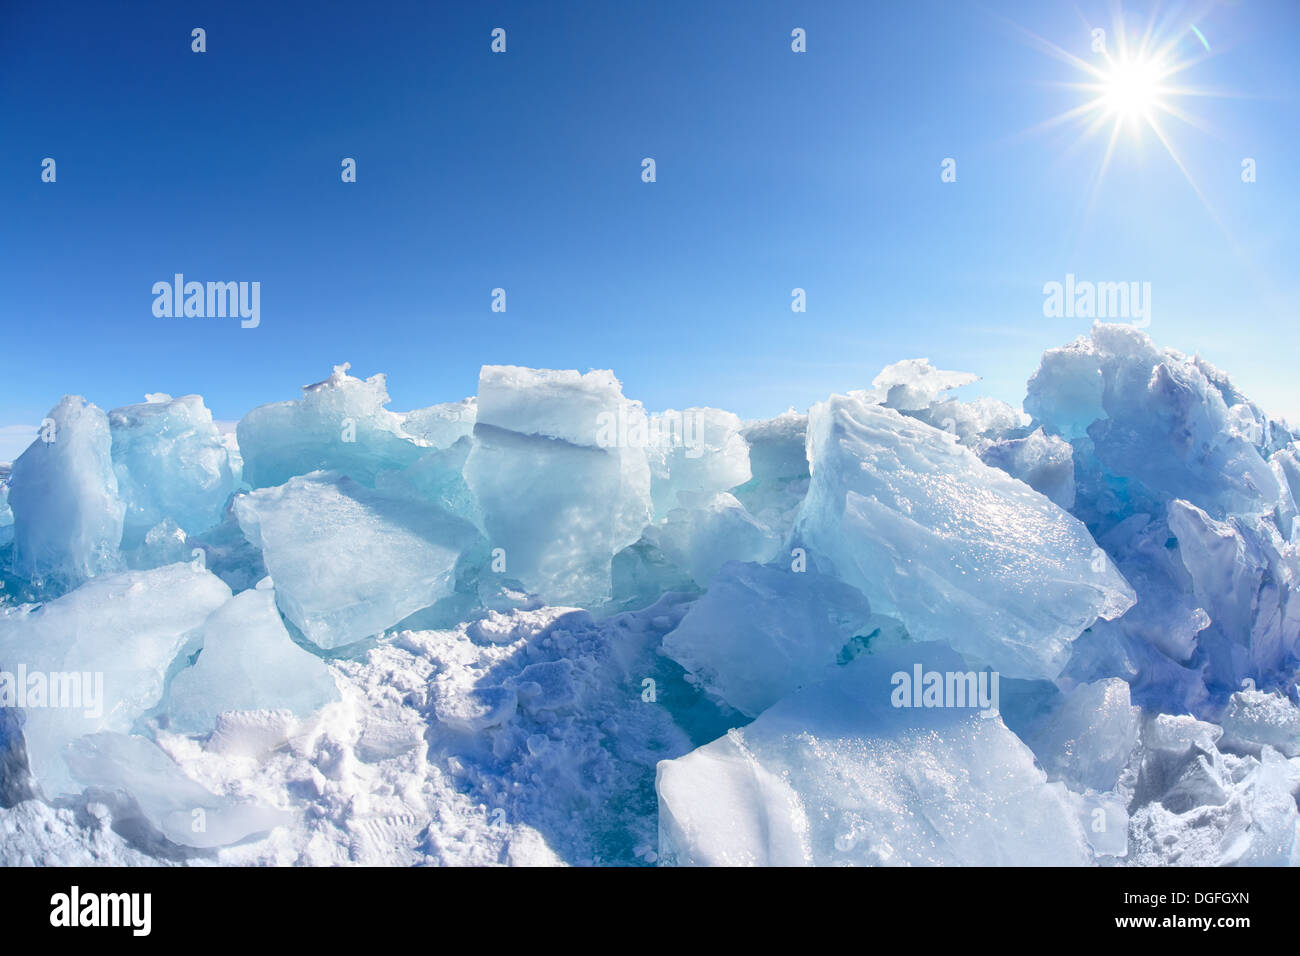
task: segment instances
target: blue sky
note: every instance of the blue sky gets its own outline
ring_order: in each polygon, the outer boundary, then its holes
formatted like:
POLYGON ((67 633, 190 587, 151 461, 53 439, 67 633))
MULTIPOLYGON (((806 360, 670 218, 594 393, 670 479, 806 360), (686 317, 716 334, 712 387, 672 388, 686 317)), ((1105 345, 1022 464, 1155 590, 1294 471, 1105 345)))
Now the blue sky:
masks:
POLYGON ((655 408, 709 404, 761 417, 868 384, 884 364, 912 356, 984 376, 966 392, 1018 401, 1042 351, 1085 333, 1090 320, 1043 317, 1043 283, 1064 278, 1152 283, 1151 334, 1159 343, 1208 357, 1271 412, 1300 421, 1296 365, 1300 194, 1293 158, 1300 131, 1297 3, 1124 4, 1127 31, 1137 36, 1152 15, 1181 60, 1205 51, 1185 26, 1195 23, 1213 53, 1169 81, 1233 95, 1176 99, 1200 124, 1161 120, 1200 196, 1149 128, 1123 134, 1089 205, 1107 136, 1082 139, 1081 124, 1033 129, 1091 96, 1064 84, 1089 78, 1029 38, 1031 33, 1094 65, 1089 28, 1115 26, 1110 3, 983 2, 481 3, 51 3, 8 0, 0 5, 0 335, 6 358, 0 391, 0 460, 64 393, 80 393, 107 410, 152 392, 201 393, 221 420, 288 397, 347 360, 357 375, 386 371, 396 410, 472 395, 481 363, 616 370, 628 394, 655 408), (261 324, 154 317, 152 285, 179 272, 196 280, 261 282, 261 324), (492 28, 507 29, 507 53, 490 52, 492 28), (342 158, 357 159, 357 183, 340 182, 342 158), (191 53, 191 28, 207 30, 207 53, 191 53), (807 290, 807 313, 791 313, 791 288, 807 290), (807 30, 807 53, 790 51, 792 28, 807 30), (42 158, 57 160, 57 182, 40 182, 42 158), (641 182, 642 157, 656 159, 657 183, 641 182), (1242 157, 1257 160, 1257 182, 1241 182, 1242 157), (490 311, 494 287, 507 289, 507 313, 490 311), (943 158, 957 160, 957 182, 940 182, 943 158))

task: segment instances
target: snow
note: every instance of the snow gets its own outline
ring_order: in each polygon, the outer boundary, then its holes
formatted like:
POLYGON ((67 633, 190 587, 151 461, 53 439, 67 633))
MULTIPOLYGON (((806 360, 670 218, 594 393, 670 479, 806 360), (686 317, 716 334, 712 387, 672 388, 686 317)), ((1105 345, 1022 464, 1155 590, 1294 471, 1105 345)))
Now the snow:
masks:
POLYGON ((1275 749, 1265 746, 1258 757, 1223 753, 1203 736, 1179 750, 1169 746, 1148 750, 1142 758, 1134 796, 1136 805, 1129 827, 1129 855, 1134 865, 1225 866, 1248 865, 1295 865, 1300 861, 1297 828, 1300 824, 1295 795, 1300 788, 1300 762, 1283 758, 1275 749))
POLYGON ((185 774, 155 743, 141 736, 99 732, 77 738, 68 746, 65 759, 77 781, 89 788, 130 792, 141 815, 162 837, 180 846, 207 848, 237 843, 254 834, 263 833, 289 822, 288 815, 268 807, 213 794, 185 774))
MULTIPOLYGON (((697 719, 699 738, 690 737, 662 705, 643 700, 643 678, 657 679, 661 700, 699 697, 653 649, 682 611, 669 603, 631 619, 621 616, 596 625, 584 612, 554 608, 498 614, 445 631, 402 631, 356 658, 337 658, 327 663, 340 697, 307 717, 269 710, 224 712, 211 733, 193 736, 156 728, 157 745, 207 796, 201 801, 255 815, 242 826, 264 825, 268 809, 291 818, 256 838, 221 847, 119 838, 113 828, 133 833, 142 813, 130 800, 102 803, 109 794, 102 788, 78 797, 69 811, 34 812, 32 799, 0 812, 0 861, 90 861, 136 864, 167 862, 243 865, 465 865, 650 864, 657 856, 654 779, 656 763, 726 729, 697 719)), ((173 813, 169 778, 154 814, 173 813)), ((213 813, 207 814, 207 834, 214 839, 213 813)), ((693 706, 678 702, 687 717, 693 706)))

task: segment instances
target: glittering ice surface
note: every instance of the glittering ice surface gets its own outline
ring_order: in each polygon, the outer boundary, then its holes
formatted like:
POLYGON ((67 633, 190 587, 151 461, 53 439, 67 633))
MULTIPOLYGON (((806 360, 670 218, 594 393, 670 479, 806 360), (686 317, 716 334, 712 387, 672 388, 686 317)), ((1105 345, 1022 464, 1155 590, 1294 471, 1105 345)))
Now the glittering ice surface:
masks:
POLYGON ((837 575, 866 594, 878 611, 898 616, 917 640, 946 641, 953 647, 1016 677, 1056 677, 1068 658, 1070 641, 1099 617, 1119 617, 1133 602, 1132 592, 1079 520, 1022 482, 988 465, 946 433, 887 408, 839 395, 811 410, 808 443, 813 479, 796 524, 797 539, 832 564, 837 575))

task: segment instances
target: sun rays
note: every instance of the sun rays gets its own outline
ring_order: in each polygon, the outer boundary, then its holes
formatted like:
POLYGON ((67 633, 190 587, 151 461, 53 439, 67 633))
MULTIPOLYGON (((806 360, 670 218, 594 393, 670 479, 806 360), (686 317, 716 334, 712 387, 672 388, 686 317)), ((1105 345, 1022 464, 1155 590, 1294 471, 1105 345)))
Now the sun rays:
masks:
POLYGON ((1089 209, 1095 200, 1107 170, 1119 150, 1127 143, 1139 149, 1149 136, 1157 142, 1215 220, 1219 220, 1176 146, 1174 132, 1180 124, 1208 133, 1208 125, 1187 107, 1197 97, 1231 95, 1191 84, 1188 78, 1196 66, 1212 55, 1208 41, 1190 17, 1152 15, 1141 29, 1135 30, 1117 7, 1108 26, 1086 24, 1086 34, 1090 39, 1090 53, 1086 59, 1023 29, 1018 28, 1035 46, 1073 68, 1081 77, 1054 84, 1083 94, 1083 101, 1040 123, 1031 132, 1073 125, 1080 134, 1070 150, 1104 139, 1104 145, 1089 196, 1089 209))

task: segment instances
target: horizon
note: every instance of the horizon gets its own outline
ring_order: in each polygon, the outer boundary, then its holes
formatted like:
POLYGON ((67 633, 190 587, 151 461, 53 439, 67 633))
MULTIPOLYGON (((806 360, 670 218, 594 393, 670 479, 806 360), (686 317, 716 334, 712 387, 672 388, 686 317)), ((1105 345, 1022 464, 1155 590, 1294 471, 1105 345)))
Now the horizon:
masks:
MULTIPOLYGON (((11 465, 38 436, 38 426, 19 426, 0 426, 0 465, 11 465)), ((968 384, 955 386, 944 391, 949 395, 960 400, 969 400, 979 394, 979 387, 983 376, 968 384)), ((406 414, 431 405, 455 402, 462 399, 475 397, 475 392, 459 398, 441 398, 423 405, 418 405, 407 408, 394 407, 391 397, 387 407, 391 410, 400 414, 406 414)), ((224 436, 235 436, 236 427, 243 416, 239 418, 219 418, 214 415, 213 422, 224 436)), ((275 402, 300 399, 304 391, 320 383, 304 383, 294 395, 273 401, 275 402)), ((1274 415, 1271 409, 1262 409, 1274 419, 1281 422, 1288 427, 1293 427, 1292 419, 1285 415, 1274 415)), ((381 371, 367 375, 357 375, 346 361, 339 366, 347 366, 347 374, 360 378, 369 378, 374 374, 385 375, 385 386, 388 386, 386 374, 381 371)), ((745 423, 749 424, 777 417, 779 413, 752 418, 740 416, 745 423)), ((646 411, 652 413, 674 410, 681 411, 693 406, 688 406, 671 409, 646 407, 646 411)), ((1023 412, 1023 400, 1007 402, 1015 410, 1023 412)), ((837 394, 842 395, 854 389, 847 389, 842 392, 831 393, 816 401, 823 402, 837 394)), ((811 406, 801 408, 791 405, 787 411, 792 410, 805 415, 811 406)), ((628 395, 625 389, 624 396, 631 401, 641 401, 636 395, 628 395)), ((928 360, 926 356, 910 356, 900 362, 910 359, 928 360)), ((869 379, 857 388, 866 389, 872 384, 869 379)), ((145 395, 128 405, 146 401, 149 396, 145 395)), ((168 397, 175 398, 198 393, 179 393, 168 397)), ((950 369, 945 371, 967 372, 967 369, 950 369)), ((580 369, 579 372, 602 371, 593 369, 580 369)), ((603 370, 610 371, 618 378, 616 369, 603 370)), ((111 412, 113 408, 104 408, 104 412, 111 412)), ((94 404, 88 397, 82 395, 89 403, 94 404)), ((1193 357, 1197 357, 1197 353, 1193 353, 1193 357)), ((1062 343, 1063 346, 1070 343, 1062 343)), ((621 385, 623 380, 619 379, 621 385)), ((733 409, 723 409, 729 411, 733 409)))

